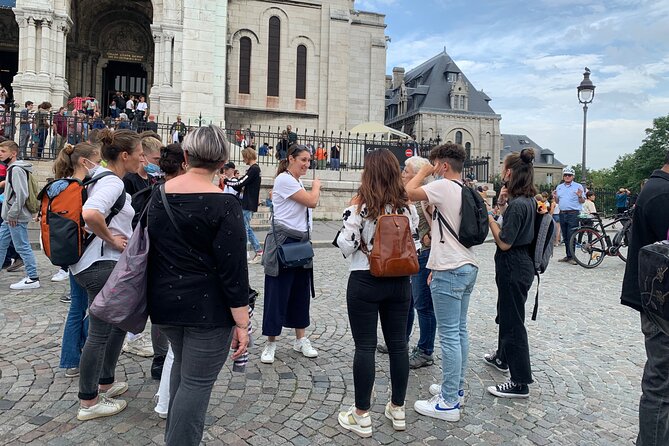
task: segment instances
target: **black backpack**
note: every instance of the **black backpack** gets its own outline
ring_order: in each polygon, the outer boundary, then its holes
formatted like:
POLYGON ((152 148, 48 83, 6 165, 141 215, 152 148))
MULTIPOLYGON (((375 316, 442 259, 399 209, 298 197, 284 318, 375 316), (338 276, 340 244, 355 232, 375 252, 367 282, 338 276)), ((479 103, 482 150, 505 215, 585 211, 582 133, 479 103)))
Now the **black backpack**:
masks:
POLYGON ((555 232, 556 230, 555 223, 551 215, 548 213, 541 214, 537 213, 535 218, 534 227, 534 236, 533 241, 530 247, 530 253, 533 259, 536 278, 537 276, 537 289, 535 297, 535 303, 532 315, 532 320, 536 320, 538 309, 538 305, 540 278, 540 274, 543 274, 546 270, 553 253, 555 232))
POLYGON ((484 200, 478 191, 470 187, 467 187, 457 181, 451 180, 462 188, 461 222, 458 234, 456 234, 453 228, 443 216, 438 211, 435 206, 433 219, 439 222, 440 235, 440 239, 443 244, 443 226, 445 226, 458 242, 467 248, 482 244, 485 240, 488 234, 489 229, 487 208, 484 200))
POLYGON ((639 286, 641 297, 642 308, 646 311, 655 315, 665 320, 669 321, 669 241, 663 241, 644 246, 640 249, 638 259, 639 269, 639 286))

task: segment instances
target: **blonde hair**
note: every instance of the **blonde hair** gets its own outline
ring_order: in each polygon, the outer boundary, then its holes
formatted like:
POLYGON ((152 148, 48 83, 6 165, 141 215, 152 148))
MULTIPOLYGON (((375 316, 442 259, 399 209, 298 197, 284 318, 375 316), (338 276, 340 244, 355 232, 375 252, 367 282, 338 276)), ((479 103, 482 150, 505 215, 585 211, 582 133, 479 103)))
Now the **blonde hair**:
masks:
POLYGON ((244 161, 252 161, 257 160, 257 156, 256 152, 253 148, 247 147, 242 150, 241 153, 242 156, 244 161))
POLYGON ((163 147, 162 142, 153 136, 148 136, 146 137, 141 137, 141 141, 143 152, 148 155, 149 153, 159 152, 162 147, 163 147))

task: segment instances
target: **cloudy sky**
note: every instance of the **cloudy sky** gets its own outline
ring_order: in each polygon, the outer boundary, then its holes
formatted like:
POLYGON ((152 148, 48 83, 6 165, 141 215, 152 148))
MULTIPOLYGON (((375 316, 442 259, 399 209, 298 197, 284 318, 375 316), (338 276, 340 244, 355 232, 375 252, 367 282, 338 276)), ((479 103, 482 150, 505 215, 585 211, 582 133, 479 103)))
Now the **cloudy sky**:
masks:
POLYGON ((592 70, 591 78, 596 87, 595 99, 588 110, 588 168, 611 167, 619 155, 633 151, 642 143, 646 128, 651 127, 653 118, 669 114, 669 0, 357 0, 356 9, 386 13, 387 35, 391 37, 387 57, 387 73, 391 74, 393 66, 402 66, 409 70, 445 49, 477 89, 485 91, 492 99, 491 107, 502 116, 501 133, 526 134, 542 146, 553 150, 560 161, 571 165, 581 161, 583 110, 577 99, 576 90, 586 66, 592 70))

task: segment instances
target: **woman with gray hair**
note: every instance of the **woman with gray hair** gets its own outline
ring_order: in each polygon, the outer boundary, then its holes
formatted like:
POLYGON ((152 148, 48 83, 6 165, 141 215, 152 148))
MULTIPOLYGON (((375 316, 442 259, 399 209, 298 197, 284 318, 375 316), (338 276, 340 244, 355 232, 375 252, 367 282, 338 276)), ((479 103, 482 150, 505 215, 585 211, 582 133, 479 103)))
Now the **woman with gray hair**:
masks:
MULTIPOLYGON (((433 356, 436 330, 436 322, 430 289, 426 281, 431 271, 426 266, 430 254, 431 238, 431 214, 434 209, 425 202, 420 201, 415 203, 419 218, 418 232, 421 246, 419 252, 419 272, 411 277, 411 283, 412 297, 407 326, 407 338, 409 338, 413 324, 415 308, 417 314, 420 333, 418 344, 410 351, 409 365, 412 370, 434 364, 433 356)), ((419 172, 422 167, 429 164, 428 159, 417 156, 413 156, 405 161, 405 166, 402 172, 402 179, 404 186, 419 172)), ((433 181, 433 177, 429 176, 423 181, 423 185, 433 181)))
POLYGON ((170 385, 170 402, 165 435, 165 445, 198 445, 202 439, 206 412, 213 386, 231 348, 233 360, 245 353, 248 343, 248 273, 245 255, 246 241, 241 205, 238 199, 221 191, 213 182, 213 178, 228 158, 228 143, 221 128, 212 125, 195 129, 184 138, 183 146, 185 163, 189 166, 186 173, 170 180, 153 193, 148 209, 148 224, 150 243, 148 269, 148 308, 152 323, 157 324, 170 341, 174 354, 170 385))

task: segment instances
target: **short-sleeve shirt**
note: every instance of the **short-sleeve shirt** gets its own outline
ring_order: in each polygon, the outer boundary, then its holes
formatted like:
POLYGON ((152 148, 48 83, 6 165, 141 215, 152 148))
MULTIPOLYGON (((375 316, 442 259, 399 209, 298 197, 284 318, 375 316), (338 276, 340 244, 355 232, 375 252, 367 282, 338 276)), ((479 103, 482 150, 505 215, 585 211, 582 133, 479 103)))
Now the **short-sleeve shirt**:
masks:
MULTIPOLYGON (((431 249, 427 265, 428 269, 440 271, 453 270, 467 264, 478 266, 473 249, 464 247, 450 232, 446 227, 440 232, 438 219, 433 219, 431 228, 432 238, 431 249)), ((440 213, 449 223, 456 233, 459 232, 461 222, 462 188, 452 180, 442 179, 424 185, 423 189, 426 193, 430 204, 435 205, 440 213)))
POLYGON ((306 232, 311 226, 311 212, 309 212, 309 228, 307 225, 307 216, 308 208, 301 204, 291 198, 294 194, 305 188, 301 181, 295 178, 289 172, 284 172, 276 177, 272 191, 272 198, 274 217, 275 221, 280 223, 287 227, 292 228, 298 231, 306 232))
POLYGON ((626 207, 628 197, 626 193, 617 193, 615 196, 616 203, 616 207, 621 208, 626 207))
MULTIPOLYGON (((88 198, 83 206, 83 210, 97 210, 106 218, 111 212, 112 207, 121 194, 125 192, 123 181, 115 175, 109 175, 99 180, 88 188, 88 198)), ((87 269, 95 262, 106 260, 118 261, 122 253, 114 249, 100 238, 96 236, 89 245, 80 260, 75 264, 70 266, 70 271, 75 275, 87 269)), ((110 222, 108 228, 113 235, 121 235, 129 238, 132 234, 132 222, 135 212, 131 204, 131 197, 126 194, 126 200, 122 209, 110 222)), ((96 172, 96 177, 109 170, 101 167, 96 172)), ((87 226, 87 231, 91 232, 87 226)))
POLYGON ((500 233, 500 240, 505 243, 515 248, 532 244, 534 236, 534 223, 537 211, 537 207, 536 200, 531 197, 517 197, 510 200, 507 208, 504 214, 504 218, 500 233))
POLYGON ((572 210, 580 211, 582 207, 577 192, 580 188, 582 192, 583 197, 585 197, 585 191, 582 185, 574 181, 573 181, 568 185, 565 183, 560 184, 556 189, 557 194, 561 211, 574 211, 572 210))

